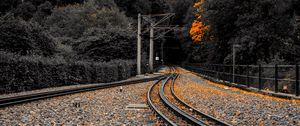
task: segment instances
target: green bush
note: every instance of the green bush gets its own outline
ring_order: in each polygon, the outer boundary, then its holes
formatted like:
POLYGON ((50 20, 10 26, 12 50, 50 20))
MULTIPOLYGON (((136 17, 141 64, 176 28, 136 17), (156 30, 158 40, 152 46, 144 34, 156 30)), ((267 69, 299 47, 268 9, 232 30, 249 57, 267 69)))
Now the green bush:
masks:
POLYGON ((117 81, 126 79, 135 74, 135 61, 116 60, 109 62, 99 63, 101 62, 70 61, 67 61, 60 57, 47 58, 40 56, 23 56, 17 55, 10 53, 4 52, 0 52, 0 77, 1 75, 0 82, 1 82, 0 89, 0 94, 16 92, 32 90, 44 88, 61 86, 81 84, 92 83, 100 83, 117 81))

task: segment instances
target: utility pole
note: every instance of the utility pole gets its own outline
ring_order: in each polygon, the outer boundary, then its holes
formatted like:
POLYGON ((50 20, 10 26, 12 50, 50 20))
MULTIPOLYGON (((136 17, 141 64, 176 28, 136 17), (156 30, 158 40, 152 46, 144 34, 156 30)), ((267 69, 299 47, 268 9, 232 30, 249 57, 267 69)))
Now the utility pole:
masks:
POLYGON ((178 27, 177 25, 175 26, 166 25, 164 26, 160 26, 161 24, 171 18, 176 14, 174 13, 167 13, 165 14, 146 15, 144 15, 138 14, 138 26, 137 45, 137 74, 140 75, 141 75, 141 45, 142 47, 141 40, 141 34, 143 34, 144 32, 142 33, 142 19, 143 19, 149 23, 150 23, 150 41, 149 58, 149 67, 150 73, 153 73, 154 69, 153 64, 154 66, 154 40, 158 39, 164 36, 164 35, 178 27), (155 36, 154 31, 156 29, 158 29, 157 33, 160 30, 168 30, 163 32, 157 37, 153 37, 155 36), (158 16, 159 17, 163 17, 161 19, 156 22, 155 23, 154 16, 156 20, 158 16))
POLYGON ((235 45, 233 45, 233 68, 232 66, 233 70, 233 83, 235 83, 235 45))
POLYGON ((142 20, 141 14, 138 14, 138 26, 137 41, 137 75, 141 75, 141 43, 142 45, 141 40, 141 18, 142 20))
POLYGON ((149 61, 149 65, 150 73, 152 73, 154 69, 152 68, 154 68, 153 65, 153 60, 154 54, 153 56, 154 52, 154 39, 153 41, 154 37, 154 25, 155 24, 151 23, 150 30, 150 46, 149 61))

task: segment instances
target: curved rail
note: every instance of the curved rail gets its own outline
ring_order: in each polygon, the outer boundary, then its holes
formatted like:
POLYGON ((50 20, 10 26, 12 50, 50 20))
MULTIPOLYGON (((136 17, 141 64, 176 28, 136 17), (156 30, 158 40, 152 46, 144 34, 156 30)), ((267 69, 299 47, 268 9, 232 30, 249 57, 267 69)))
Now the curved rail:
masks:
MULTIPOLYGON (((164 89, 167 83, 170 79, 170 78, 168 78, 165 83, 163 83, 160 87, 159 91, 159 95, 162 100, 167 107, 174 112, 184 120, 193 125, 206 126, 208 126, 205 123, 200 120, 198 120, 191 115, 183 111, 171 103, 166 97, 164 91, 164 89)), ((174 78, 175 75, 174 73, 171 77, 174 78)), ((173 84, 173 80, 175 79, 171 79, 173 84)))
POLYGON ((142 79, 138 79, 121 81, 110 83, 97 84, 89 86, 82 87, 69 89, 60 90, 37 93, 25 95, 15 96, 11 97, 3 98, 0 99, 0 109, 1 107, 5 107, 11 105, 12 105, 29 102, 43 99, 55 97, 60 96, 77 93, 83 92, 96 90, 106 88, 114 87, 124 85, 132 84, 150 81, 159 79, 165 76, 158 76, 158 77, 142 79))
MULTIPOLYGON (((152 101, 151 94, 151 93, 156 85, 160 83, 163 79, 156 81, 150 88, 147 93, 147 101, 151 109, 155 111, 158 115, 159 116, 168 124, 173 126, 177 126, 177 124, 176 124, 168 118, 160 111, 158 109, 154 104, 152 101)), ((163 83, 167 83, 167 82, 171 76, 170 74, 169 77, 165 79, 163 83)))
MULTIPOLYGON (((227 126, 231 126, 231 125, 227 123, 217 119, 207 114, 205 114, 201 112, 193 107, 189 105, 178 97, 175 92, 174 87, 176 78, 180 75, 176 75, 173 79, 173 81, 171 85, 171 93, 174 98, 182 105, 186 107, 194 113, 198 115, 212 123, 213 123, 213 125, 227 126)), ((205 125, 209 125, 211 124, 207 124, 205 125)))

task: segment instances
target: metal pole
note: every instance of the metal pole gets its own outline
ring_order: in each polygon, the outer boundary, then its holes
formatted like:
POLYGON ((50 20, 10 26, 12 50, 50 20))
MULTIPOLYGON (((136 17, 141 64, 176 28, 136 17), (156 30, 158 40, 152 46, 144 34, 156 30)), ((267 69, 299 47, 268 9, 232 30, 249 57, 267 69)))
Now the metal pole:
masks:
POLYGON ((299 78, 299 66, 297 63, 296 68, 296 86, 295 84, 296 94, 295 92, 296 96, 299 96, 300 95, 300 91, 299 87, 300 89, 299 78))
POLYGON ((262 68, 260 64, 259 66, 259 71, 258 75, 259 81, 259 90, 262 90, 263 86, 262 85, 262 78, 261 80, 262 68))
POLYGON ((277 94, 278 90, 278 65, 276 63, 275 68, 275 91, 277 94))
POLYGON ((215 72, 215 78, 218 79, 217 76, 217 66, 215 65, 214 64, 213 69, 215 72))
POLYGON ((141 14, 138 14, 138 26, 137 41, 137 75, 141 75, 141 14))
POLYGON ((250 69, 249 65, 246 66, 247 68, 246 67, 247 71, 247 87, 250 87, 249 76, 250 69))
POLYGON ((163 66, 164 63, 164 45, 165 41, 164 40, 161 44, 161 60, 163 66))
POLYGON ((233 69, 232 67, 233 74, 233 78, 232 76, 233 80, 233 83, 235 83, 235 45, 233 45, 233 64, 232 62, 233 66, 232 65, 233 69))
POLYGON ((153 42, 154 36, 154 27, 153 23, 151 23, 150 30, 150 46, 149 61, 149 65, 150 73, 153 73, 153 61, 154 47, 154 40, 153 42))

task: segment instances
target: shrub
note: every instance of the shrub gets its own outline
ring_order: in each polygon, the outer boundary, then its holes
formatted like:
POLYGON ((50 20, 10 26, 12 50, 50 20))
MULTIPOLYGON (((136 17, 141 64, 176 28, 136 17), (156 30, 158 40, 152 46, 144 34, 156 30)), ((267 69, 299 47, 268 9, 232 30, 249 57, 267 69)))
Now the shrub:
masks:
POLYGON ((61 57, 56 57, 48 58, 40 56, 22 56, 11 53, 3 52, 2 50, 0 57, 0 83, 1 81, 0 90, 0 94, 32 90, 44 88, 71 85, 90 83, 111 82, 126 79, 135 74, 135 61, 116 60, 109 62, 97 62, 75 61, 67 61, 61 57))

